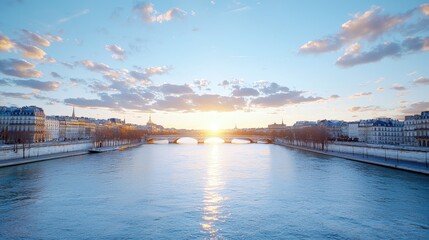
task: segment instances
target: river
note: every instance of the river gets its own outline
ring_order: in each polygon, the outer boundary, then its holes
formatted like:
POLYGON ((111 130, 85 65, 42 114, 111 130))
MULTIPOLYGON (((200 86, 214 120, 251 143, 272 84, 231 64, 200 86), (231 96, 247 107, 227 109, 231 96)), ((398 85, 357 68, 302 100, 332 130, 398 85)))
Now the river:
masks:
POLYGON ((171 144, 167 145, 146 145, 129 150, 73 157, 5 168, 0 169, 0 239, 229 239, 429 239, 429 176, 380 167, 273 145, 261 144, 219 144, 181 145, 171 144))

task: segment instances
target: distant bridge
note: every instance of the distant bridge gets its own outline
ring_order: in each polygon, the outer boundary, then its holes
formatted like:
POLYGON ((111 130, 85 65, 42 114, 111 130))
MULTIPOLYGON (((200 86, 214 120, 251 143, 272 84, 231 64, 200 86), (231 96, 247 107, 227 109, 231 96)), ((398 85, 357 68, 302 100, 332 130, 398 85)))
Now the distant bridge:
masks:
POLYGON ((147 143, 153 143, 157 141, 166 140, 170 143, 177 143, 178 140, 182 138, 192 138, 198 141, 199 144, 203 144, 205 141, 207 139, 216 137, 217 138, 223 139, 225 143, 230 143, 234 140, 246 140, 252 143, 264 142, 269 143, 273 143, 273 138, 268 136, 254 135, 241 135, 225 134, 221 134, 218 136, 210 134, 209 135, 201 134, 188 134, 166 135, 158 135, 154 134, 152 135, 146 135, 145 139, 147 143))

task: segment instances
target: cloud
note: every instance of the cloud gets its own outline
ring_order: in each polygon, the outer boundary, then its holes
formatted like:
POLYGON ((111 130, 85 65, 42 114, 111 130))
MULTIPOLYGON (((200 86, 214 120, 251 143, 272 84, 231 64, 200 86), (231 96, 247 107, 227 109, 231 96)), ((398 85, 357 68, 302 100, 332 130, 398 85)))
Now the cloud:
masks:
POLYGON ((31 79, 27 80, 14 80, 13 83, 18 86, 26 87, 38 90, 45 91, 53 91, 57 89, 60 85, 60 83, 59 82, 51 81, 42 81, 31 79))
POLYGON ((57 73, 55 72, 51 72, 51 76, 55 78, 62 79, 63 77, 57 73))
POLYGON ((166 66, 158 66, 154 67, 150 67, 143 69, 139 67, 135 67, 139 70, 135 71, 130 71, 129 74, 131 77, 138 81, 140 81, 145 84, 150 84, 151 82, 150 78, 154 75, 160 75, 165 74, 169 72, 171 68, 166 66))
POLYGON ((355 14, 353 18, 342 24, 340 29, 337 33, 322 39, 309 41, 300 47, 299 53, 315 53, 313 54, 335 51, 347 46, 345 53, 337 59, 336 64, 341 67, 351 67, 356 65, 376 62, 386 57, 399 57, 405 54, 410 54, 419 51, 429 51, 429 38, 413 37, 408 37, 412 34, 429 30, 429 20, 427 17, 427 3, 400 14, 392 15, 383 14, 381 7, 374 7, 361 14, 355 14), (398 42, 390 42, 378 43, 368 51, 361 51, 361 41, 366 41, 370 45, 389 32, 402 34, 403 40, 398 42), (415 16, 421 15, 421 12, 424 16, 413 23, 407 24, 407 21, 412 21, 415 16))
POLYGON ((193 86, 197 87, 200 91, 201 90, 204 88, 209 88, 207 87, 211 84, 210 83, 208 80, 204 79, 195 79, 193 82, 193 86))
POLYGON ((313 102, 318 101, 324 99, 320 97, 306 97, 301 94, 305 93, 301 91, 290 91, 288 92, 284 92, 276 93, 269 95, 256 98, 251 101, 251 104, 260 107, 279 107, 287 105, 291 105, 309 102, 313 102))
POLYGON ((61 101, 59 99, 48 97, 41 95, 36 94, 35 93, 34 98, 40 100, 44 100, 48 101, 45 103, 48 105, 52 105, 56 103, 61 103, 61 101))
POLYGON ((146 75, 150 77, 151 76, 155 75, 159 75, 164 74, 169 72, 171 68, 166 66, 157 66, 155 67, 151 67, 145 68, 144 73, 146 75))
POLYGON ((99 99, 88 99, 80 97, 78 98, 68 98, 64 100, 64 103, 71 105, 87 108, 106 108, 116 110, 128 109, 133 110, 148 110, 148 104, 152 99, 147 97, 148 95, 143 93, 133 92, 124 93, 112 94, 110 95, 106 93, 99 93, 99 99))
POLYGON ((60 64, 70 69, 72 69, 76 66, 74 65, 69 63, 63 62, 59 62, 60 64))
POLYGON ((377 106, 369 105, 371 106, 366 106, 362 107, 358 106, 355 106, 349 109, 347 109, 351 112, 369 112, 367 111, 373 112, 377 112, 382 110, 381 107, 377 106))
POLYGON ((407 90, 407 88, 398 84, 394 84, 392 87, 393 90, 399 91, 403 91, 407 90))
POLYGON ((18 42, 17 46, 22 52, 23 55, 28 58, 33 59, 42 59, 45 57, 46 53, 41 49, 35 46, 31 46, 20 44, 18 42))
POLYGON ((8 81, 4 79, 0 79, 0 86, 9 86, 9 82, 8 81))
POLYGON ((154 8, 154 5, 150 3, 140 3, 136 5, 135 4, 134 10, 143 20, 144 21, 150 23, 155 23, 153 22, 161 23, 170 21, 176 18, 178 18, 186 16, 187 14, 186 12, 179 8, 174 8, 170 9, 163 13, 159 14, 157 12, 154 8))
POLYGON ((207 112, 212 111, 225 112, 229 112, 243 109, 246 105, 246 101, 242 98, 231 97, 223 96, 215 94, 205 94, 201 95, 193 94, 181 96, 168 96, 163 99, 159 100, 153 105, 153 109, 158 110, 168 111, 191 112, 207 112))
POLYGON ((409 37, 404 41, 403 41, 402 45, 405 51, 411 52, 416 51, 429 51, 429 37, 424 38, 416 37, 409 37))
POLYGON ((45 38, 51 42, 62 42, 63 40, 62 38, 58 36, 54 36, 49 34, 47 34, 46 33, 45 38))
POLYGON ((352 98, 357 98, 365 96, 369 96, 372 95, 372 92, 362 92, 360 93, 356 93, 349 97, 352 98))
POLYGON ((420 77, 416 79, 412 82, 416 85, 429 85, 429 78, 420 77))
POLYGON ((218 84, 218 86, 221 86, 225 88, 230 86, 234 87, 235 86, 239 86, 242 82, 242 80, 238 79, 234 79, 232 80, 225 80, 218 84))
POLYGON ((419 7, 420 9, 424 15, 429 16, 429 3, 425 3, 427 4, 423 4, 419 7))
POLYGON ((252 88, 244 87, 242 88, 237 88, 232 91, 232 96, 237 97, 244 97, 255 96, 259 96, 259 94, 258 90, 252 88))
POLYGON ((401 48, 398 44, 394 43, 384 43, 377 46, 370 51, 366 52, 360 52, 360 44, 354 44, 346 51, 344 55, 338 58, 336 62, 337 65, 343 67, 351 67, 356 65, 369 63, 378 61, 388 56, 394 56, 399 57, 401 53, 401 48))
POLYGON ((263 85, 261 85, 260 91, 265 94, 272 94, 282 92, 289 92, 289 88, 287 87, 283 87, 278 84, 273 82, 269 84, 267 83, 263 85))
POLYGON ((158 91, 165 95, 180 95, 193 93, 193 92, 192 88, 188 85, 187 84, 179 85, 166 83, 158 87, 153 86, 151 89, 158 91))
POLYGON ((340 31, 336 34, 327 38, 310 41, 300 47, 299 52, 302 53, 320 53, 334 51, 339 49, 348 43, 363 40, 368 40, 372 41, 378 38, 386 32, 393 29, 400 24, 412 16, 412 12, 409 11, 404 14, 400 14, 391 16, 382 14, 382 9, 379 7, 374 7, 361 14, 359 13, 354 15, 353 19, 349 20, 341 25, 340 31))
POLYGON ((10 40, 7 36, 3 35, 0 32, 0 52, 6 52, 11 51, 9 50, 15 47, 15 46, 14 42, 10 40))
POLYGON ((377 87, 376 91, 380 92, 384 90, 384 88, 382 87, 377 87))
POLYGON ((31 94, 20 93, 12 92, 6 92, 0 91, 0 95, 4 97, 16 98, 23 99, 31 99, 33 95, 31 94))
POLYGON ((400 110, 401 113, 405 114, 409 114, 413 115, 415 114, 419 114, 424 111, 429 111, 429 102, 421 101, 422 102, 413 103, 408 106, 407 107, 400 110))
POLYGON ((30 78, 35 77, 37 78, 42 76, 42 72, 39 71, 35 69, 35 65, 25 60, 22 60, 10 58, 8 59, 3 59, 5 60, 0 59, 0 72, 6 75, 18 77, 23 78, 30 78))
POLYGON ((58 22, 60 24, 67 22, 75 18, 77 18, 84 15, 88 14, 90 12, 89 9, 84 9, 70 16, 59 19, 58 22))
POLYGON ((39 46, 48 47, 50 46, 50 42, 45 38, 36 33, 31 32, 27 30, 22 30, 26 36, 30 38, 33 43, 39 45, 39 46))
POLYGON ((125 58, 125 53, 124 49, 117 45, 106 45, 105 48, 108 51, 112 53, 111 57, 117 60, 124 60, 125 58))
POLYGON ((305 44, 300 47, 299 52, 300 53, 304 53, 304 54, 308 53, 312 53, 312 54, 328 52, 337 50, 341 48, 342 46, 340 39, 333 37, 329 37, 331 38, 317 40, 309 41, 305 44))
POLYGON ((70 78, 70 85, 73 86, 77 86, 81 84, 86 84, 86 81, 84 79, 74 78, 70 78))
POLYGON ((98 80, 95 81, 88 85, 89 88, 91 88, 93 93, 97 93, 106 91, 110 91, 113 90, 108 83, 103 82, 98 80))

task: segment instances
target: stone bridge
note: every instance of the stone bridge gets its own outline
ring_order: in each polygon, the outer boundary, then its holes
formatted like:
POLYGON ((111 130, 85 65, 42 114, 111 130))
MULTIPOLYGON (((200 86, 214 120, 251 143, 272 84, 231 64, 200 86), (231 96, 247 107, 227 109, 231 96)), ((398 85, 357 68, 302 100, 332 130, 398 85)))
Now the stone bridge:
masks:
POLYGON ((156 141, 164 140, 168 140, 169 143, 177 143, 177 141, 181 138, 192 138, 198 141, 199 145, 204 143, 206 139, 212 138, 214 137, 223 139, 225 143, 231 143, 233 139, 234 140, 247 140, 251 143, 255 143, 262 142, 270 143, 274 142, 272 138, 268 136, 258 135, 231 135, 225 134, 217 136, 213 135, 195 134, 180 134, 176 135, 146 135, 145 139, 147 143, 153 143, 156 141))

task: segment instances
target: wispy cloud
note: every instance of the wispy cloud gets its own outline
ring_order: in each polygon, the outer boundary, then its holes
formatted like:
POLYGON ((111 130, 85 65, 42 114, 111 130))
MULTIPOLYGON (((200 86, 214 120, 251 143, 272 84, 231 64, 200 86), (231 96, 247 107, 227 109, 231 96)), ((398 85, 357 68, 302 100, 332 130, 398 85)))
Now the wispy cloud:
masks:
POLYGON ((117 60, 124 60, 125 58, 125 50, 119 46, 117 45, 106 45, 105 48, 108 51, 112 53, 111 57, 117 60))
POLYGON ((52 81, 42 81, 31 79, 27 79, 29 80, 14 80, 13 83, 18 86, 26 87, 38 90, 45 91, 53 91, 57 89, 60 85, 60 82, 52 81))
POLYGON ((372 92, 359 92, 361 93, 356 93, 349 97, 350 98, 355 99, 353 98, 358 98, 366 96, 368 96, 372 95, 372 92))
POLYGON ((88 9, 84 9, 70 16, 59 19, 58 22, 60 24, 67 22, 75 18, 77 18, 84 15, 88 14, 91 11, 88 9))
POLYGON ((394 84, 392 87, 393 90, 399 91, 403 91, 407 90, 407 88, 399 84, 394 84))
POLYGON ((8 59, 0 60, 0 72, 6 75, 18 77, 23 78, 28 78, 35 77, 37 78, 42 76, 42 72, 39 71, 35 69, 35 65, 25 60, 22 60, 11 58, 8 59))
POLYGON ((11 49, 15 47, 15 46, 14 42, 10 40, 7 36, 3 35, 0 32, 0 52, 7 52, 11 50, 11 49))
POLYGON ((420 77, 414 80, 413 79, 413 83, 416 85, 420 85, 422 86, 425 85, 429 85, 429 78, 420 77))
POLYGON ((359 106, 355 106, 348 109, 351 112, 378 112, 382 110, 383 109, 379 106, 369 105, 371 106, 362 106, 364 107, 359 106))

